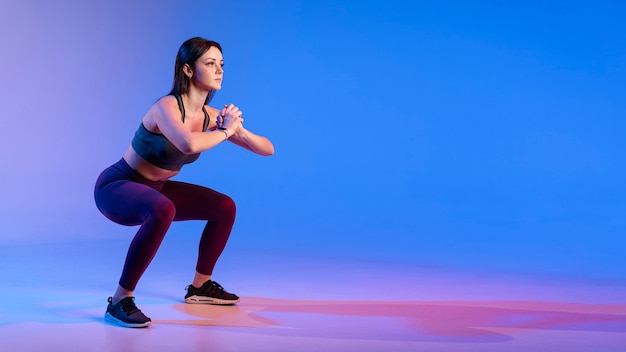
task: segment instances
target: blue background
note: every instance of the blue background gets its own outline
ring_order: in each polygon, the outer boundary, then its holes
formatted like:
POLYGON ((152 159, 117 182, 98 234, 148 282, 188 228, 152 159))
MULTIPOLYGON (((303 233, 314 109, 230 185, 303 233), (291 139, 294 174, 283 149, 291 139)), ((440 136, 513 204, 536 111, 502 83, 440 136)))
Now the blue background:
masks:
MULTIPOLYGON (((288 1, 32 1, 13 2, 4 0, 0 4, 0 77, 2 173, 0 183, 2 224, 0 244, 60 242, 129 237, 136 231, 110 222, 96 210, 91 190, 100 171, 121 157, 148 106, 170 90, 176 52, 183 41, 195 35, 219 41, 224 48, 225 81, 212 106, 233 102, 242 108, 247 128, 272 138, 277 154, 265 159, 228 144, 220 145, 183 170, 177 179, 209 186, 232 196, 238 204, 238 218, 229 247, 235 249, 408 262, 430 265, 577 277, 625 279, 626 169, 624 162, 626 118, 626 5, 618 1, 288 1)), ((183 222, 172 227, 170 236, 187 236, 195 242, 203 225, 183 222)))

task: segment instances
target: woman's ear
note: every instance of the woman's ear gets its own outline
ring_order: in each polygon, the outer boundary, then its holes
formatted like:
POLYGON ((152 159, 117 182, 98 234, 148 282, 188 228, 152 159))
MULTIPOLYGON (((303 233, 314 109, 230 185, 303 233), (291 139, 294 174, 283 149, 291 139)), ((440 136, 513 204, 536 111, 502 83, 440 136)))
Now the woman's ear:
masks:
POLYGON ((183 68, 183 72, 190 78, 194 77, 193 76, 193 71, 189 64, 184 64, 183 68))

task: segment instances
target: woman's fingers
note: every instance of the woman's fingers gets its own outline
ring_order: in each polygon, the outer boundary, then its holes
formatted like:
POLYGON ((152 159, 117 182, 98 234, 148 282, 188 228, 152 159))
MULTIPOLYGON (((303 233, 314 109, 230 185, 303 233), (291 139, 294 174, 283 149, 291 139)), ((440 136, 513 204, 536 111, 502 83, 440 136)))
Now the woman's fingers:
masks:
POLYGON ((223 110, 222 116, 222 120, 221 125, 227 125, 232 127, 236 124, 243 124, 243 119, 242 117, 243 113, 238 107, 233 104, 225 104, 223 110))

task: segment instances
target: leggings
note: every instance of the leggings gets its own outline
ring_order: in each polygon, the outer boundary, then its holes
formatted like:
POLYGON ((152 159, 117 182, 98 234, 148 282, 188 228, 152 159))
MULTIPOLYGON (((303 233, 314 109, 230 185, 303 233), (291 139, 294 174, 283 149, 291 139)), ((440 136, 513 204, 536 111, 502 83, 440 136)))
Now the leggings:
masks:
POLYGON ((114 222, 129 226, 140 225, 138 230, 129 247, 119 283, 125 290, 134 291, 139 280, 154 257, 172 221, 195 220, 207 220, 200 240, 196 271, 201 274, 211 275, 216 262, 223 250, 230 235, 234 223, 236 212, 235 202, 229 197, 206 187, 175 181, 151 181, 135 171, 122 159, 103 171, 96 182, 94 194, 96 204, 101 213, 114 222))

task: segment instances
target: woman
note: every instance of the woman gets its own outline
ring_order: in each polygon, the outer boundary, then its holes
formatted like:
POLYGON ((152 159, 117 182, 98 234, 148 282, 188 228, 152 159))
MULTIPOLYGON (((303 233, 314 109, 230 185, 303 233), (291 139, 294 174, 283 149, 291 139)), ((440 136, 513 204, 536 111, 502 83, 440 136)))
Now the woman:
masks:
MULTIPOLYGON (((105 319, 117 325, 128 327, 148 327, 152 321, 135 306, 133 293, 139 280, 156 253, 172 221, 193 220, 208 220, 200 240, 196 272, 185 296, 186 303, 233 304, 239 301, 239 297, 226 291, 211 278, 214 266, 225 246, 234 223, 236 208, 230 197, 205 187, 170 180, 183 166, 196 160, 201 153, 227 140, 259 155, 268 156, 274 153, 273 144, 266 138, 252 133, 243 126, 242 112, 234 105, 226 105, 220 110, 207 106, 216 91, 220 90, 223 76, 223 60, 221 46, 216 42, 200 38, 192 38, 182 43, 176 58, 173 87, 170 93, 156 102, 145 115, 130 145, 121 160, 104 170, 96 182, 95 199, 98 209, 109 219, 123 225, 141 225, 130 245, 118 286, 113 296, 109 298, 105 319)), ((215 162, 215 167, 222 167, 223 163, 215 162)))

